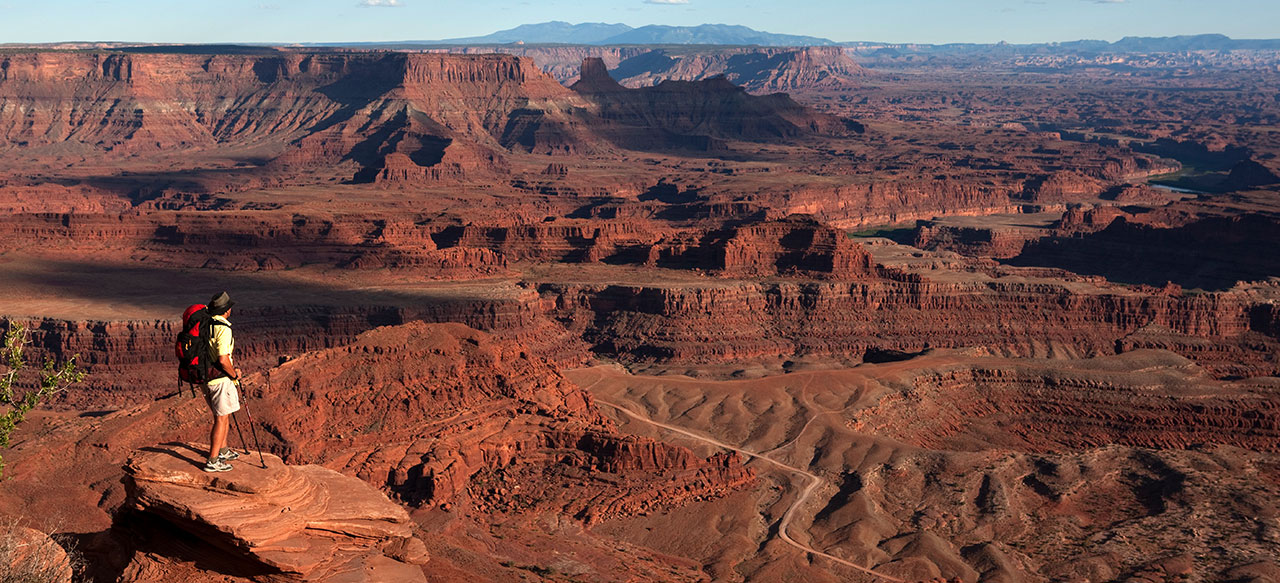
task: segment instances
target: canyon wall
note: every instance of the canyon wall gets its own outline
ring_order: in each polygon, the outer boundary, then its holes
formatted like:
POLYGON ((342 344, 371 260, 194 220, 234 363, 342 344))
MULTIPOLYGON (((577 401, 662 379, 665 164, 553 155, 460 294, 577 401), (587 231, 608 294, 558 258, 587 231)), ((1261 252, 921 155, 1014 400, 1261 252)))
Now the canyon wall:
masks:
POLYGON ((203 268, 244 272, 282 270, 315 263, 356 269, 373 267, 412 268, 421 276, 432 279, 464 279, 505 273, 506 262, 502 256, 482 250, 440 250, 434 243, 430 226, 416 224, 412 215, 386 218, 364 213, 340 214, 306 214, 266 211, 248 212, 163 212, 103 214, 86 213, 47 213, 13 214, 0 217, 0 251, 56 252, 84 258, 104 256, 127 257, 157 266, 203 268))
POLYGON ((293 53, 232 55, 18 52, 0 58, 0 150, 50 158, 90 155, 117 158, 129 155, 168 157, 179 152, 219 152, 243 168, 264 165, 274 173, 333 167, 354 181, 427 181, 452 180, 474 172, 482 176, 503 170, 504 134, 517 119, 534 119, 539 130, 530 135, 559 144, 577 141, 559 133, 572 131, 556 124, 557 112, 578 102, 575 97, 525 59, 503 55, 472 56, 396 53, 293 53))
POLYGON ((275 55, 138 54, 59 52, 17 52, 0 56, 0 111, 11 112, 0 127, 0 145, 25 148, 64 141, 107 147, 136 141, 139 148, 164 148, 276 140, 333 120, 338 113, 351 115, 387 96, 414 103, 415 108, 451 130, 472 135, 496 129, 486 114, 509 114, 535 100, 553 99, 567 94, 527 60, 499 55, 456 57, 444 55, 393 53, 282 53, 275 55))
POLYGON ((696 81, 721 76, 755 94, 783 92, 803 93, 809 91, 855 88, 869 73, 850 58, 841 47, 710 47, 702 49, 684 50, 634 46, 561 46, 549 47, 488 46, 484 47, 453 47, 441 50, 464 54, 497 52, 528 57, 540 68, 561 83, 571 85, 579 79, 579 63, 586 58, 600 58, 622 85, 634 88, 654 85, 664 80, 696 81))
POLYGON ((679 286, 541 284, 542 295, 555 300, 560 319, 575 323, 597 353, 644 362, 711 363, 792 358, 797 355, 859 355, 876 351, 918 352, 930 347, 973 348, 988 354, 1023 357, 1088 356, 1138 348, 1164 348, 1182 354, 1220 376, 1274 375, 1280 372, 1279 341, 1266 316, 1274 304, 1248 291, 1179 296, 1111 289, 1081 289, 1080 284, 994 280, 973 282, 931 280, 910 274, 896 279, 850 282, 727 282, 679 286))

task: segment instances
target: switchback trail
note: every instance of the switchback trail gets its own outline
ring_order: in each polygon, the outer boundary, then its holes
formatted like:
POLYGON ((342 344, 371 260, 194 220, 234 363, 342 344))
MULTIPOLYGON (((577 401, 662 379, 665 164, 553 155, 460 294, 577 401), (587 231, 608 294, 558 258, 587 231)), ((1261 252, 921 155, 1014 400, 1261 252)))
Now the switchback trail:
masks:
POLYGON ((748 457, 758 459, 787 471, 804 476, 809 481, 801 493, 783 515, 779 525, 779 535, 782 540, 804 552, 821 557, 892 583, 905 583, 903 580, 877 572, 844 559, 825 553, 795 540, 788 534, 788 529, 795 512, 811 495, 822 481, 817 475, 802 468, 790 466, 759 453, 749 451, 679 427, 656 421, 634 412, 623 406, 596 397, 596 403, 610 407, 635 420, 662 428, 675 433, 721 448, 733 451, 748 457))

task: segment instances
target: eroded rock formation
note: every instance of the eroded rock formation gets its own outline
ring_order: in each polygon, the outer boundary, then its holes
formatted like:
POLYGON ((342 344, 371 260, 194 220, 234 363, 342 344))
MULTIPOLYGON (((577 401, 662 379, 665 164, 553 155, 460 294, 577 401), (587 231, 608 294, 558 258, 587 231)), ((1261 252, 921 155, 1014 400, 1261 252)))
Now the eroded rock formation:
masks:
MULTIPOLYGON (((246 455, 233 472, 213 474, 202 471, 205 450, 193 444, 169 444, 138 451, 126 466, 129 502, 136 511, 160 518, 201 539, 209 548, 204 552, 226 572, 234 569, 226 563, 249 562, 244 568, 266 574, 279 573, 287 580, 312 581, 381 581, 401 583, 426 582, 420 566, 430 559, 421 540, 414 537, 408 513, 367 483, 318 466, 288 466, 272 454, 263 454, 266 467, 256 467, 246 455)), ((136 556, 120 579, 124 581, 149 582, 155 574, 169 581, 175 573, 165 571, 162 559, 149 554, 136 556)))
POLYGON ((592 521, 726 491, 751 482, 753 475, 735 455, 700 459, 687 450, 646 439, 619 435, 593 406, 590 396, 520 347, 461 326, 413 324, 371 331, 345 347, 307 354, 273 370, 256 391, 272 405, 263 419, 280 444, 286 460, 318 462, 387 487, 410 504, 438 506, 470 501, 477 513, 495 505, 551 506, 592 521), (506 483, 492 492, 474 484, 480 474, 506 483), (588 479, 596 471, 617 475, 612 484, 588 479), (573 495, 558 494, 557 482, 572 484, 573 495), (374 419, 353 412, 378 411, 374 419), (519 497, 509 495, 518 485, 519 497))
POLYGON ((712 150, 718 148, 716 140, 731 139, 770 141, 815 133, 840 134, 850 132, 853 126, 837 118, 816 113, 796 103, 784 95, 752 96, 723 77, 716 77, 701 81, 666 81, 650 87, 627 89, 612 78, 600 58, 588 58, 583 61, 581 77, 570 87, 577 93, 588 97, 598 106, 601 118, 617 126, 611 132, 615 143, 639 150, 675 148, 694 150, 712 150))

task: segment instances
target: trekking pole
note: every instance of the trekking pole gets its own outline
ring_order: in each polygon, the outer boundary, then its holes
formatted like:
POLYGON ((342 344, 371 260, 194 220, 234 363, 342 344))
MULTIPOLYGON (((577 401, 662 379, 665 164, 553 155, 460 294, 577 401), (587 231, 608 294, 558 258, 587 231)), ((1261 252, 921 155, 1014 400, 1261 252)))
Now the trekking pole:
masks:
POLYGON ((232 420, 238 435, 241 440, 243 449, 246 456, 250 454, 249 453, 248 446, 242 431, 241 427, 238 422, 238 418, 233 412, 232 416, 232 420))
POLYGON ((259 453, 260 461, 262 468, 266 469, 265 459, 264 459, 260 442, 257 435, 252 415, 247 406, 247 397, 242 389, 239 380, 235 381, 235 382, 238 389, 240 389, 241 396, 244 403, 243 410, 245 411, 251 431, 251 435, 254 437, 255 443, 259 453))

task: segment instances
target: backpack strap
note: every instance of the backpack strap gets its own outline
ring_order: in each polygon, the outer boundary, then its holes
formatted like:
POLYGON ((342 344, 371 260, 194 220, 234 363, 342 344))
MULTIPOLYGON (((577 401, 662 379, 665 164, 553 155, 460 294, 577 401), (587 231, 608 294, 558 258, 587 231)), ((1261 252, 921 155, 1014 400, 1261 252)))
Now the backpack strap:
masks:
POLYGON ((203 314, 203 320, 200 327, 200 349, 205 357, 200 359, 203 374, 202 378, 210 380, 224 376, 230 376, 230 371, 223 370, 217 356, 213 353, 211 345, 214 326, 232 327, 230 323, 219 319, 208 313, 206 309, 196 313, 203 314), (218 374, 209 374, 214 372, 218 374))

